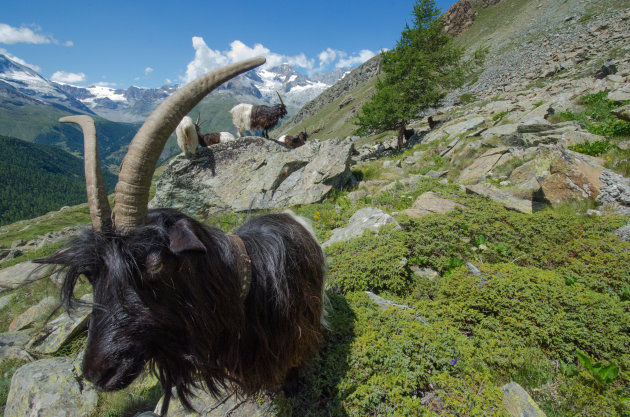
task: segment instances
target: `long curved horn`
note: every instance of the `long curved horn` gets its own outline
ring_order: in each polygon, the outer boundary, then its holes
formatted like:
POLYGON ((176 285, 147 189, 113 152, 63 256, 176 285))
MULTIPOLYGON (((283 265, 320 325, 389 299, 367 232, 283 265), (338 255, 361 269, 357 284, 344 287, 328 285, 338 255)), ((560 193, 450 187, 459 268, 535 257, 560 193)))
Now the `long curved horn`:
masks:
POLYGON ((79 125, 83 131, 84 139, 84 166, 86 182, 87 198, 93 229, 96 231, 112 231, 111 211, 108 200, 103 178, 97 144, 97 137, 94 122, 90 116, 84 115, 75 115, 60 118, 59 121, 63 123, 74 123, 79 125))
POLYGON ((160 154, 169 136, 183 117, 200 101, 214 89, 226 81, 240 74, 265 63, 265 57, 258 57, 239 62, 216 70, 200 77, 179 89, 165 100, 146 120, 130 144, 122 164, 117 185, 114 209, 114 222, 116 229, 126 229, 136 225, 148 214, 148 203, 151 180, 160 154))
POLYGON ((278 91, 276 91, 277 94, 279 98, 280 102, 284 107, 285 105, 278 91))

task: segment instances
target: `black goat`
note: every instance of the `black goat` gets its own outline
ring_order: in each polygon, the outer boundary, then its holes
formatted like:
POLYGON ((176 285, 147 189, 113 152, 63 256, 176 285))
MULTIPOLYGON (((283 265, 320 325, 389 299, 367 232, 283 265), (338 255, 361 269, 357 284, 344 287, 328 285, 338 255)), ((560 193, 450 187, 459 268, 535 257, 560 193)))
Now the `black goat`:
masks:
POLYGON ((232 115, 233 123, 237 129, 239 137, 243 137, 246 130, 253 130, 262 129, 262 137, 269 138, 268 130, 274 128, 278 123, 280 119, 287 115, 286 107, 283 102, 281 96, 277 93, 281 103, 274 106, 256 105, 242 103, 235 106, 229 111, 232 115))
POLYGON ((213 89, 235 76, 263 63, 265 58, 254 58, 209 73, 182 88, 164 101, 147 120, 132 141, 122 165, 116 190, 115 205, 111 214, 100 168, 93 120, 87 116, 69 116, 60 121, 80 124, 84 132, 86 184, 93 226, 59 252, 37 262, 59 265, 63 272, 62 299, 69 310, 75 305, 74 289, 82 274, 93 284, 94 301, 83 365, 83 375, 104 391, 126 388, 149 365, 162 384, 165 395, 161 413, 167 412, 173 386, 184 405, 190 408, 191 389, 201 382, 215 395, 222 387, 245 395, 278 388, 292 369, 305 365, 318 349, 322 333, 323 285, 326 266, 323 252, 314 237, 300 221, 288 214, 270 214, 251 220, 231 235, 204 225, 174 209, 156 209, 149 211, 147 207, 151 178, 161 151, 176 123, 213 89))

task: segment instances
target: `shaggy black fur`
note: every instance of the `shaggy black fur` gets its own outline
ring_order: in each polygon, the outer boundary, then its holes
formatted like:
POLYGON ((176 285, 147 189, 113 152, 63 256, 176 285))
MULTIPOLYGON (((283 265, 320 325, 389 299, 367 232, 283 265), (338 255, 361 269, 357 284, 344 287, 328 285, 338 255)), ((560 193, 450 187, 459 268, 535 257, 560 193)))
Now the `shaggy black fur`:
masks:
POLYGON ((202 134, 200 130, 200 125, 195 124, 195 126, 198 138, 199 145, 206 147, 216 144, 220 143, 220 133, 212 133, 202 134))
POLYGON ((250 122, 250 129, 253 130, 261 129, 263 137, 269 139, 268 130, 274 128, 278 123, 280 119, 287 115, 286 105, 282 104, 278 104, 274 106, 266 106, 262 105, 254 106, 251 111, 250 122))
POLYGON ((94 302, 83 366, 84 376, 102 390, 117 390, 129 385, 149 363, 163 385, 165 396, 162 413, 167 412, 172 386, 184 405, 190 408, 191 389, 202 381, 214 395, 223 387, 246 395, 279 387, 293 368, 303 366, 314 354, 320 345, 325 259, 320 246, 310 233, 289 214, 272 214, 253 219, 235 232, 244 243, 252 264, 251 286, 243 303, 236 265, 238 251, 223 231, 208 227, 173 209, 151 210, 143 223, 124 234, 113 232, 103 233, 87 230, 65 249, 39 262, 62 265, 65 272, 62 288, 62 299, 69 310, 78 302, 72 294, 81 274, 85 275, 93 286, 94 302))

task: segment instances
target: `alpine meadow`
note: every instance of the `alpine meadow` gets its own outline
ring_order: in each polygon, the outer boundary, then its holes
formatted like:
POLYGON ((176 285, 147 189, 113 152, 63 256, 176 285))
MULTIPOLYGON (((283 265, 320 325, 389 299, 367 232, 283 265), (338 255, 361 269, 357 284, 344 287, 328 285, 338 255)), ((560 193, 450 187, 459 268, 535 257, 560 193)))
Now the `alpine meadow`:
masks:
POLYGON ((272 54, 227 62, 183 86, 119 90, 55 83, 0 51, 0 373, 0 414, 6 417, 33 415, 132 417, 305 416, 630 417, 630 0, 457 0, 445 12, 432 0, 414 0, 401 21, 397 42, 359 65, 344 67, 326 77, 297 71, 288 63, 271 68, 272 54), (188 135, 174 132, 182 120, 189 123, 188 135), (26 81, 37 79, 40 93, 26 81))

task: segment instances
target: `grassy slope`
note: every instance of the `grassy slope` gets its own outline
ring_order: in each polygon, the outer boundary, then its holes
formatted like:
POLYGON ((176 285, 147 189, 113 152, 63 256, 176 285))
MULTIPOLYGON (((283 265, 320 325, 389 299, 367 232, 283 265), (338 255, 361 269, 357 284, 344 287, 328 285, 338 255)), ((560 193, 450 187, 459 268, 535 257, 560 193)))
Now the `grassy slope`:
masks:
POLYGON ((461 36, 457 39, 458 43, 472 51, 480 47, 490 46, 499 49, 512 48, 524 41, 529 41, 548 33, 544 25, 539 33, 526 30, 533 20, 539 20, 544 11, 552 16, 550 23, 559 27, 576 24, 575 20, 565 21, 566 17, 574 16, 584 8, 584 13, 577 21, 586 22, 596 14, 624 9, 630 7, 630 0, 620 0, 616 1, 604 0, 595 0, 588 2, 579 2, 575 0, 559 0, 551 2, 543 2, 528 0, 503 0, 495 6, 487 8, 478 8, 474 24, 461 36), (548 13, 551 7, 554 13, 548 13))
MULTIPOLYGON (((411 206, 417 196, 431 189, 468 207, 445 216, 432 214, 416 221, 397 214, 402 230, 385 229, 380 236, 368 234, 358 240, 326 249, 331 265, 328 284, 332 306, 331 325, 321 354, 313 362, 311 370, 302 375, 298 396, 290 399, 276 398, 276 405, 287 415, 328 416, 401 415, 507 415, 501 405, 501 385, 513 379, 522 385, 550 416, 630 416, 627 394, 630 386, 630 357, 626 348, 630 343, 629 303, 623 292, 630 287, 630 244, 615 237, 613 231, 629 219, 619 216, 601 218, 585 216, 583 208, 572 207, 528 215, 509 211, 481 197, 466 195, 456 187, 427 178, 411 186, 397 185, 385 193, 375 193, 356 202, 348 201, 346 190, 319 204, 296 207, 298 213, 312 219, 319 239, 323 242, 359 208, 372 205, 393 214, 411 206), (600 384, 578 361, 574 353, 579 349, 598 360, 619 365, 622 373, 610 384, 600 384), (399 304, 410 305, 414 310, 379 309, 362 292, 371 289, 399 304), (443 275, 434 281, 417 278, 400 259, 404 257, 410 266, 431 267, 443 275), (481 268, 482 277, 473 277, 462 264, 465 259, 481 268)), ((340 126, 329 137, 344 137, 351 128, 345 108, 339 112, 337 103, 331 103, 329 108, 289 133, 321 124, 340 126)), ((383 170, 381 160, 355 168, 363 180, 397 177, 401 173, 383 170)), ((242 223, 244 215, 215 219, 212 223, 230 230, 242 223)), ((126 414, 102 401, 99 415, 133 415, 134 405, 126 406, 126 414)), ((441 161, 427 160, 421 170, 440 169, 441 161)), ((327 140, 327 128, 312 136, 327 140)), ((137 399, 138 393, 122 395, 137 399)), ((21 236, 16 226, 12 236, 21 236)), ((50 224, 39 227, 58 228, 50 224)))
POLYGON ((353 90, 321 108, 314 116, 296 125, 284 132, 281 128, 279 134, 289 134, 296 135, 301 131, 306 130, 312 138, 316 138, 323 140, 334 138, 343 138, 352 134, 356 127, 353 122, 355 117, 355 113, 375 92, 374 86, 376 82, 376 77, 359 86, 353 90), (353 96, 353 101, 341 108, 338 105, 349 95, 353 96))

